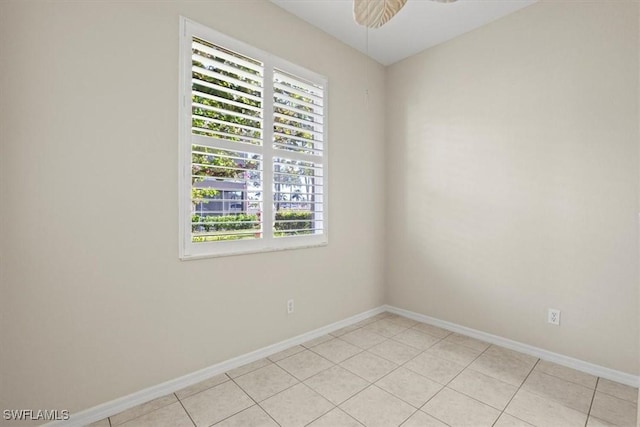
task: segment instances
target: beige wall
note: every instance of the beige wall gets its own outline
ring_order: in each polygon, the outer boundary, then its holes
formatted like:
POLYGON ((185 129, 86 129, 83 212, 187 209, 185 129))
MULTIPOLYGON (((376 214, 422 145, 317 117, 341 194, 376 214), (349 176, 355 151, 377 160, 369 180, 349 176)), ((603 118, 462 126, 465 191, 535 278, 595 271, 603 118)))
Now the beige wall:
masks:
POLYGON ((265 1, 37 3, 0 1, 0 401, 6 407, 84 409, 179 376, 380 305, 384 302, 630 373, 638 374, 638 92, 638 5, 634 3, 540 3, 389 68, 385 76, 382 67, 265 1), (177 259, 177 78, 178 18, 181 14, 330 77, 330 143, 331 223, 330 246, 322 248, 182 262, 177 259), (548 306, 563 310, 560 329, 544 323, 548 306), (357 73, 368 69, 372 102, 368 110, 362 108, 365 84, 357 73), (285 315, 285 300, 296 299, 296 314, 285 315), (390 106, 384 110, 384 85, 390 106))
POLYGON ((76 411, 146 388, 361 312, 383 304, 383 215, 371 214, 383 210, 384 68, 266 1, 152 2, 4 2, 0 2, 0 116, 1 284, 0 399, 10 408, 64 408, 76 411), (178 26, 180 14, 327 76, 330 82, 330 242, 329 247, 182 262, 178 260, 177 180, 178 92, 178 26), (367 69, 371 79, 371 125, 367 125, 363 104, 365 85, 356 72, 367 69), (286 299, 295 297, 296 313, 286 316, 286 299))
POLYGON ((633 374, 638 374, 638 51, 638 2, 542 2, 390 67, 387 73, 388 119, 387 302, 393 305, 633 374), (548 307, 562 309, 562 326, 555 327, 545 322, 548 307))

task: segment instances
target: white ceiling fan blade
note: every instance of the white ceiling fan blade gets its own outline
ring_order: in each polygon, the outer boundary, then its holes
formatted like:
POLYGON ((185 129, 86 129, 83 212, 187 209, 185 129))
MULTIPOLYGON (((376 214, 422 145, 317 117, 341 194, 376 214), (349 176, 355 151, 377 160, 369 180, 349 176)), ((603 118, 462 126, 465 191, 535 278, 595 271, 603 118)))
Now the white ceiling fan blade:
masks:
POLYGON ((354 0, 353 9, 355 21, 359 24, 371 28, 378 28, 390 20, 394 15, 398 13, 405 4, 407 0, 354 0))

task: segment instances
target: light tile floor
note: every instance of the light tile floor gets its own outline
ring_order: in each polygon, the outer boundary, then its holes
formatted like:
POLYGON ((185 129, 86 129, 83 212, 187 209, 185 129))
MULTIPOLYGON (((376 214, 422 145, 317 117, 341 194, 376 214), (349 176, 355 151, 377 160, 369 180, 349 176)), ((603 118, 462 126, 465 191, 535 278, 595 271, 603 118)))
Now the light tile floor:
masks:
POLYGON ((239 368, 92 424, 101 427, 192 426, 283 427, 307 426, 316 427, 400 426, 407 427, 464 426, 582 426, 636 426, 637 389, 567 368, 523 354, 389 313, 383 313, 369 319, 239 368))

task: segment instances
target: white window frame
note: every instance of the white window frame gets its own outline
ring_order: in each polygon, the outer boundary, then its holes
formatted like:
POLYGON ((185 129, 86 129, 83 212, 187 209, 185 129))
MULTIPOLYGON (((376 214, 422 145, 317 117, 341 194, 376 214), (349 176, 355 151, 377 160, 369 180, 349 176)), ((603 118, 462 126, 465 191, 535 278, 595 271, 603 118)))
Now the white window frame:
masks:
MULTIPOLYGON (((184 260, 322 246, 327 245, 329 225, 328 198, 328 81, 326 77, 227 36, 184 17, 180 17, 179 76, 179 242, 179 258, 184 260), (192 113, 191 107, 192 49, 193 36, 264 62, 264 80, 263 95, 264 121, 262 137, 262 145, 255 149, 251 146, 246 150, 259 152, 262 156, 263 188, 262 238, 242 240, 192 243, 191 205, 192 113), (273 73, 274 67, 317 84, 321 84, 324 90, 323 99, 323 144, 322 159, 323 183, 322 199, 323 205, 322 214, 323 234, 274 237, 273 232, 274 211, 273 202, 273 157, 297 159, 296 152, 273 149, 273 73)), ((243 151, 242 147, 238 145, 237 150, 243 151)))

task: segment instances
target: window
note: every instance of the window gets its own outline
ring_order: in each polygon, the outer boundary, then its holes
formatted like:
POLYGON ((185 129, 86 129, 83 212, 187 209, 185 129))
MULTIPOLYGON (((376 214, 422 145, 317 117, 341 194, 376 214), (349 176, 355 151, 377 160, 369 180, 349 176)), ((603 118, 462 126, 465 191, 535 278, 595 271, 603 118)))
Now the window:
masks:
POLYGON ((180 92, 180 257, 184 259, 314 246, 327 244, 327 126, 326 117, 327 81, 324 77, 181 17, 180 92))

